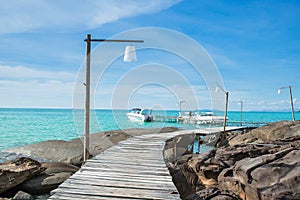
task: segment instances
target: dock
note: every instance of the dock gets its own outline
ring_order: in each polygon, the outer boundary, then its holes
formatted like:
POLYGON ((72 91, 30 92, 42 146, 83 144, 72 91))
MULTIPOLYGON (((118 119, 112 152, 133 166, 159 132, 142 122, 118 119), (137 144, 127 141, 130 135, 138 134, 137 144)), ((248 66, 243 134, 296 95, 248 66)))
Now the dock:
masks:
MULTIPOLYGON (((58 199, 67 200, 98 199, 110 199, 114 200, 119 199, 154 199, 158 200, 173 199, 181 199, 170 175, 163 157, 163 152, 165 141, 176 136, 186 134, 195 134, 196 132, 209 133, 221 131, 222 127, 206 130, 185 130, 168 133, 161 133, 138 136, 134 136, 117 144, 91 159, 87 160, 85 164, 79 170, 56 189, 51 192, 50 200, 58 199)), ((228 130, 234 130, 238 128, 232 128, 228 127, 228 130)))
POLYGON ((72 176, 51 193, 54 194, 48 199, 81 199, 157 199, 180 199, 180 197, 170 175, 165 163, 162 152, 167 139, 183 134, 189 134, 194 132, 191 130, 188 130, 169 133, 161 133, 138 136, 135 136, 121 142, 89 160, 72 176))

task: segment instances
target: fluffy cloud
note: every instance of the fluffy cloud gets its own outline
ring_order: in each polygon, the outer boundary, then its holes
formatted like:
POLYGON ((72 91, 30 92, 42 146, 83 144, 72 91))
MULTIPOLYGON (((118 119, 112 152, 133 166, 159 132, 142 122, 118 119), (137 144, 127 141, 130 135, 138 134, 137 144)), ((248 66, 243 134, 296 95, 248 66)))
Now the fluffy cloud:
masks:
POLYGON ((32 69, 22 66, 16 67, 4 66, 0 66, 0 88, 1 94, 0 103, 1 107, 68 107, 72 107, 73 83, 76 75, 68 72, 53 72, 41 70, 32 69))
POLYGON ((0 33, 29 32, 42 29, 54 29, 60 30, 77 29, 95 28, 107 23, 115 21, 124 18, 131 17, 143 14, 158 12, 171 6, 179 2, 181 0, 149 0, 145 1, 135 0, 102 0, 94 1, 90 0, 84 1, 74 1, 68 0, 64 1, 52 0, 20 0, 18 1, 8 1, 2 4, 0 8, 1 17, 0 20, 0 33))

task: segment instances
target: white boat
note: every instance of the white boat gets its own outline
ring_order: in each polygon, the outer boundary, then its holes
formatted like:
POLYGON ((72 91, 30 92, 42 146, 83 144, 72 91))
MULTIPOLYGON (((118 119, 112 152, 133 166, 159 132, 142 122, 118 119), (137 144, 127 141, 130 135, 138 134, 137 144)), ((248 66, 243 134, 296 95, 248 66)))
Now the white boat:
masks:
POLYGON ((133 108, 130 112, 126 114, 128 118, 130 121, 139 122, 149 122, 153 121, 152 110, 153 109, 145 109, 137 108, 133 108))
POLYGON ((193 112, 189 111, 191 112, 185 112, 185 115, 177 117, 179 118, 177 119, 183 123, 201 124, 223 124, 224 122, 224 117, 222 116, 218 116, 213 113, 214 112, 201 112, 200 114, 197 112, 193 112))

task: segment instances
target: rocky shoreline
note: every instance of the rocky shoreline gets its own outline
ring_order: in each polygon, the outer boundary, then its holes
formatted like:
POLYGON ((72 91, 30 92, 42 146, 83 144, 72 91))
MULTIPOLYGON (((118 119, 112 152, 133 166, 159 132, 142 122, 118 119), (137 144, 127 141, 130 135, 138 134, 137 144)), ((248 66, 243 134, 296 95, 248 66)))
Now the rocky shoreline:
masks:
MULTIPOLYGON (((1 163, 0 164, 0 198, 17 199, 47 199, 51 191, 57 187, 79 169, 83 162, 83 145, 80 139, 75 139, 70 141, 54 140, 37 143, 19 147, 11 148, 4 151, 9 154, 23 155, 11 160, 1 163)), ((166 127, 167 128, 137 129, 115 130, 91 134, 90 139, 90 151, 92 157, 100 153, 119 142, 133 136, 140 135, 157 133, 172 132, 178 130, 178 128, 166 127)))
MULTIPOLYGON (((218 148, 199 154, 192 154, 190 147, 194 140, 194 135, 177 136, 166 141, 164 157, 173 179, 182 199, 191 200, 241 199, 245 200, 284 199, 300 199, 300 121, 291 122, 281 121, 258 128, 246 133, 236 132, 231 132, 225 140, 221 142, 218 148)), ((80 138, 70 141, 54 140, 8 149, 6 153, 15 153, 25 155, 29 157, 20 157, 0 164, 0 197, 12 199, 47 199, 50 192, 79 169, 82 163, 82 157, 83 147, 80 138), (38 161, 31 158, 38 158, 38 161)), ((179 129, 168 127, 161 129, 134 129, 103 132, 91 135, 91 150, 92 156, 96 155, 115 144, 132 136, 155 133, 172 132, 179 129)))
POLYGON ((281 121, 264 126, 253 130, 247 133, 231 133, 227 138, 227 144, 219 148, 200 154, 191 154, 187 151, 174 162, 169 162, 168 166, 174 182, 183 199, 188 200, 218 200, 222 199, 227 200, 258 200, 281 199, 300 199, 300 121, 291 122, 287 121, 281 121))

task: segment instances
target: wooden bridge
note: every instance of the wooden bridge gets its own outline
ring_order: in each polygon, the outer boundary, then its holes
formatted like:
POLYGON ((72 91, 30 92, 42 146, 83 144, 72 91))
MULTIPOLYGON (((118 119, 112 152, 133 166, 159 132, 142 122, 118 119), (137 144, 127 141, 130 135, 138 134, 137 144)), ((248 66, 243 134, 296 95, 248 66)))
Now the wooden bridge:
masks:
MULTIPOLYGON (((170 133, 163 133, 151 134, 139 136, 135 136, 121 142, 89 160, 84 164, 80 170, 63 183, 56 189, 51 192, 52 196, 48 199, 70 199, 74 200, 93 199, 155 199, 159 200, 172 199, 181 199, 179 195, 166 166, 163 156, 163 150, 166 140, 178 135, 195 133, 197 131, 210 133, 223 130, 221 127, 209 130, 190 130, 178 131, 170 133)), ((228 129, 233 130, 234 128, 227 127, 228 129)))
POLYGON ((178 132, 152 134, 132 137, 124 141, 122 141, 86 162, 80 170, 59 186, 56 190, 52 191, 52 195, 49 199, 100 199, 180 199, 179 195, 170 175, 163 158, 163 150, 166 140, 177 135, 193 133, 193 131, 176 131, 178 132))

